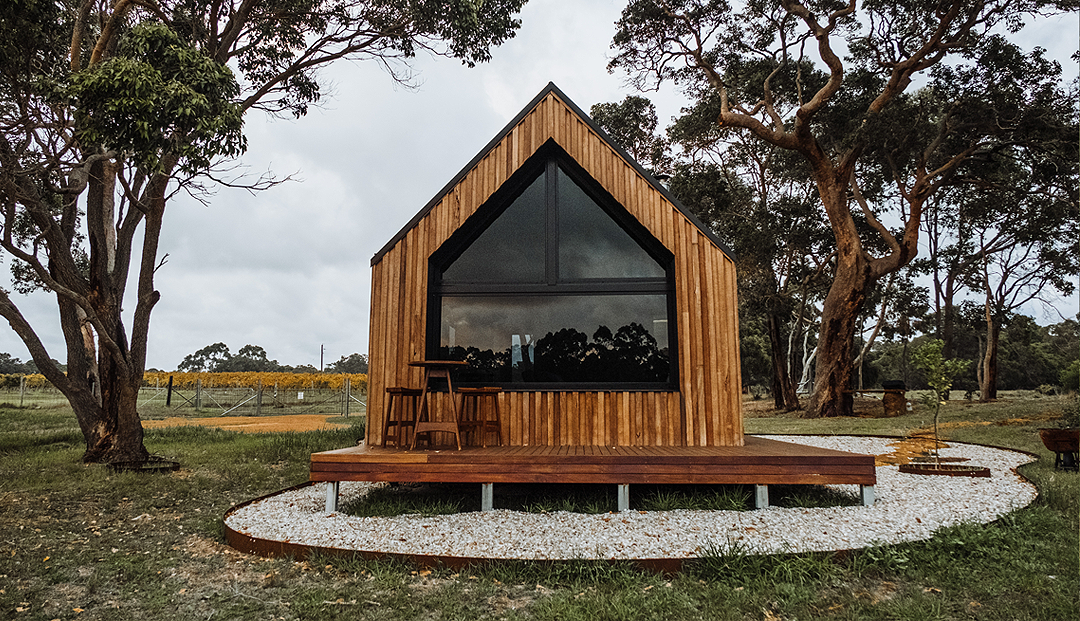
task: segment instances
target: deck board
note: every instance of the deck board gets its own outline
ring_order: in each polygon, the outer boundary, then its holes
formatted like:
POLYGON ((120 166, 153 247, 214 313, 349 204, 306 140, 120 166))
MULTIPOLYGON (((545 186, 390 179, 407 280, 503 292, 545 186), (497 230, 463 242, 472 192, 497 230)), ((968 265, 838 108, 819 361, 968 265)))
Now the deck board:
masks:
POLYGON ((310 479, 316 481, 473 482, 490 483, 527 482, 604 483, 763 484, 843 483, 873 485, 875 481, 874 456, 857 454, 750 436, 746 436, 744 446, 707 447, 605 446, 536 446, 466 447, 461 450, 406 450, 363 445, 311 454, 310 479))

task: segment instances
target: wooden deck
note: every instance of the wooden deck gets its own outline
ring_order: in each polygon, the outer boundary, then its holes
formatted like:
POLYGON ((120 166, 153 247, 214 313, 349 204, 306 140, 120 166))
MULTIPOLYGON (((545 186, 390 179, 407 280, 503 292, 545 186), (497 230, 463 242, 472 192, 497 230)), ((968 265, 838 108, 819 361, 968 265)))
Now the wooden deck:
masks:
POLYGON ((874 456, 857 454, 767 439, 748 435, 742 447, 525 446, 466 447, 461 450, 412 450, 359 446, 311 454, 310 481, 345 481, 527 483, 696 484, 856 484, 872 487, 876 481, 874 456))

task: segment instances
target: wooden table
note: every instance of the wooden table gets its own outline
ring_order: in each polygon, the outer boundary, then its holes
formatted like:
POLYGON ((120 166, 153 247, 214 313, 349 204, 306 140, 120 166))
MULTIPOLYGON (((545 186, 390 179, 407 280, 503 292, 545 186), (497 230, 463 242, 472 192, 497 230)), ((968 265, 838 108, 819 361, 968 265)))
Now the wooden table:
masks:
POLYGON ((463 361, 441 360, 420 360, 407 363, 409 366, 422 368, 424 372, 422 383, 422 395, 411 444, 409 450, 415 449, 417 438, 421 433, 428 433, 438 431, 454 434, 457 449, 461 450, 460 434, 458 425, 459 415, 457 403, 454 393, 450 372, 453 368, 467 366, 467 362, 463 361), (428 395, 431 379, 446 378, 449 398, 451 406, 451 415, 450 420, 434 421, 432 414, 428 395))

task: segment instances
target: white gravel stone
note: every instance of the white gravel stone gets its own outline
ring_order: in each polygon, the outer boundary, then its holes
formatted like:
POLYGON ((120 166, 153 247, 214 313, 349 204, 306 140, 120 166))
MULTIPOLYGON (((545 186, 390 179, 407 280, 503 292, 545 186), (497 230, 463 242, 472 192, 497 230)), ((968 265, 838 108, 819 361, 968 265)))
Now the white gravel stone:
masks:
MULTIPOLYGON (((338 512, 325 514, 325 483, 275 495, 237 510, 227 517, 228 527, 255 538, 315 546, 388 553, 477 558, 518 559, 640 559, 693 558, 711 550, 737 549, 747 553, 771 553, 840 550, 926 539, 941 528, 965 522, 986 523, 1033 502, 1037 489, 1015 473, 1015 468, 1034 459, 1022 453, 976 445, 953 443, 941 450, 941 457, 962 457, 991 470, 990 478, 909 475, 900 473, 897 466, 878 466, 875 505, 808 509, 772 507, 753 511, 631 511, 594 515, 560 512, 542 514, 500 510, 439 516, 353 517, 338 512)), ((865 454, 890 454, 892 439, 844 436, 765 436, 772 439, 865 454)), ((347 506, 382 483, 342 482, 339 506, 347 506)), ((857 485, 832 486, 858 494, 857 485)))

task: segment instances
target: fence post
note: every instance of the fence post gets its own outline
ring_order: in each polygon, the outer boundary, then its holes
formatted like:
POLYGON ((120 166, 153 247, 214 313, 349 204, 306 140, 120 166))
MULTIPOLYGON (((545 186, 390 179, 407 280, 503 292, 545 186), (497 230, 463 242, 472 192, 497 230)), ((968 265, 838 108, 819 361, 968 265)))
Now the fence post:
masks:
POLYGON ((196 411, 201 410, 201 389, 202 387, 201 378, 196 380, 195 393, 195 399, 194 406, 196 411))
POLYGON ((166 407, 171 407, 171 398, 173 387, 173 382, 174 378, 171 374, 168 382, 166 402, 166 407))
POLYGON ((349 410, 351 395, 351 379, 348 377, 346 377, 344 387, 343 414, 347 419, 349 416, 349 410))
POLYGON ((26 376, 20 376, 20 408, 24 407, 24 400, 25 390, 26 376))
POLYGON ((255 412, 256 416, 261 416, 262 397, 263 387, 261 378, 257 382, 257 392, 256 397, 255 412))

